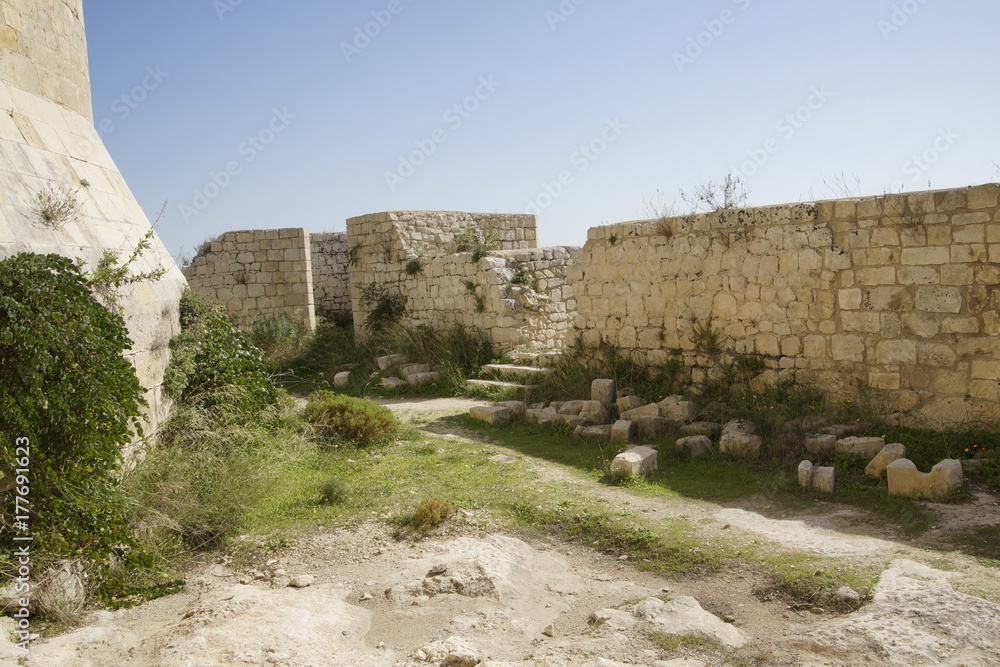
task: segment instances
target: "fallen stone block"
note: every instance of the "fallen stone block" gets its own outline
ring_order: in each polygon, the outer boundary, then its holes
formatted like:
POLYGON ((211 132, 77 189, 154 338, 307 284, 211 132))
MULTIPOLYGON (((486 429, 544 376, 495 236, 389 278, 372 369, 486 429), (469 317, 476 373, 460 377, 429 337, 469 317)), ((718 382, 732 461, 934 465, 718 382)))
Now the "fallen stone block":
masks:
POLYGON ((758 436, 746 433, 735 431, 729 432, 724 432, 720 439, 719 446, 720 452, 741 456, 755 456, 759 455, 763 440, 758 436))
POLYGON ((541 409, 531 409, 526 412, 526 418, 528 422, 545 426, 551 426, 558 413, 553 408, 543 408, 541 409))
POLYGON ((397 389, 401 387, 407 386, 408 383, 400 378, 394 377, 385 377, 387 378, 382 378, 380 383, 382 388, 389 389, 397 389))
POLYGON ((527 407, 523 401, 505 401, 497 404, 500 407, 508 408, 513 415, 522 416, 526 415, 527 407))
POLYGON ((691 458, 699 458, 707 455, 711 449, 712 444, 711 440, 708 436, 698 435, 678 439, 675 443, 676 451, 685 453, 691 458))
POLYGON ((615 457, 610 466, 611 473, 620 473, 634 476, 657 470, 658 466, 657 461, 658 451, 650 447, 641 446, 631 448, 615 457))
POLYGON ((789 435, 802 434, 810 434, 819 433, 823 427, 828 426, 828 421, 826 417, 820 416, 807 416, 786 422, 782 427, 782 432, 789 435))
POLYGON ((656 403, 645 405, 620 413, 623 419, 635 420, 644 417, 661 417, 660 406, 656 403))
POLYGON ((660 437, 666 433, 670 425, 669 421, 661 417, 655 416, 642 416, 634 418, 625 418, 633 422, 636 426, 639 437, 644 440, 652 440, 660 437))
POLYGON ((752 423, 742 420, 732 420, 723 425, 722 430, 722 435, 724 436, 729 433, 738 433, 754 435, 756 434, 756 428, 752 423))
POLYGON ((343 388, 349 386, 353 379, 353 374, 349 371, 344 371, 335 375, 334 380, 334 386, 337 388, 343 388))
POLYGON ((703 435, 713 439, 721 433, 722 425, 714 422, 699 421, 684 425, 679 428, 680 435, 689 436, 703 435))
POLYGON ((491 424, 496 424, 510 421, 511 417, 511 412, 508 408, 497 406, 478 406, 470 409, 470 416, 475 419, 491 424))
POLYGON ((798 480, 800 485, 804 488, 813 489, 825 493, 833 493, 835 486, 835 468, 831 467, 814 467, 811 461, 802 461, 798 468, 798 480))
POLYGON ((592 424, 598 425, 608 422, 608 411, 604 404, 598 401, 587 401, 578 415, 586 419, 592 424))
POLYGON ((578 426, 574 432, 574 436, 591 439, 606 440, 610 439, 612 426, 610 425, 597 425, 595 426, 578 426))
POLYGON ((579 426, 583 426, 587 425, 587 420, 584 418, 577 415, 573 415, 557 414, 553 419, 552 424, 564 424, 573 429, 579 426))
POLYGON ((452 636, 447 639, 433 642, 424 645, 413 653, 413 657, 421 661, 447 667, 474 667, 482 663, 482 654, 471 646, 466 640, 456 636, 452 636))
POLYGON ((830 434, 811 434, 806 436, 804 442, 805 450, 810 454, 816 456, 831 456, 835 453, 837 440, 837 436, 830 434))
POLYGON ((554 401, 550 403, 548 407, 552 408, 554 410, 558 413, 560 409, 564 403, 563 401, 554 401))
POLYGON ((399 370, 403 378, 409 381, 412 375, 422 374, 431 372, 432 368, 429 364, 410 363, 402 365, 399 370))
POLYGON ((906 458, 907 452, 905 445, 898 443, 893 443, 885 446, 873 460, 865 467, 865 474, 875 477, 880 477, 890 463, 899 459, 906 458))
POLYGON ((954 459, 947 459, 935 465, 929 473, 921 473, 910 459, 901 458, 892 462, 886 467, 889 495, 936 500, 943 500, 961 488, 964 480, 961 463, 954 459))
POLYGON ((608 407, 615 402, 616 393, 614 380, 608 379, 597 379, 592 382, 591 389, 591 400, 600 402, 603 406, 608 407))
POLYGON ((631 442, 636 436, 637 428, 633 421, 626 420, 618 420, 612 427, 610 435, 612 441, 631 442))
POLYGON ((855 423, 845 424, 839 424, 831 425, 821 429, 821 433, 834 435, 839 439, 855 435, 863 430, 868 426, 855 421, 855 423))
POLYGON ((695 403, 686 400, 681 396, 671 396, 659 402, 660 412, 660 416, 666 418, 679 424, 685 424, 692 421, 697 415, 699 408, 695 403))
POLYGON ((559 414, 566 415, 579 415, 587 401, 579 400, 563 402, 558 409, 559 414))
POLYGON ((630 411, 645 405, 645 401, 639 397, 634 395, 628 395, 623 397, 619 397, 616 403, 620 414, 630 411))
POLYGON ((430 372, 414 373, 407 377, 408 383, 413 386, 418 386, 425 383, 438 380, 442 377, 442 373, 435 371, 430 372))
POLYGON ((873 437, 849 437, 837 440, 835 447, 835 452, 842 454, 854 454, 862 457, 871 459, 878 455, 886 445, 884 439, 873 437))
POLYGON ((381 371, 385 371, 392 366, 407 362, 405 356, 397 354, 393 354, 380 357, 376 359, 376 363, 381 371))

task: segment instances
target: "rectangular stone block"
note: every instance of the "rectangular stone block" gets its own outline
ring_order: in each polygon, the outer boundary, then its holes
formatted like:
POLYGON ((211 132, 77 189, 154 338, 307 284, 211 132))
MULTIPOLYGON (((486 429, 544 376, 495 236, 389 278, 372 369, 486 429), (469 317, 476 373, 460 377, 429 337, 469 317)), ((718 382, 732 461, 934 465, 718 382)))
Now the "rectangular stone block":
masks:
POLYGON ((957 314, 961 312, 963 303, 960 291, 956 288, 948 287, 930 287, 924 286, 917 289, 915 304, 916 308, 928 312, 951 313, 957 314))
POLYGON ((901 259, 902 264, 907 265, 914 265, 921 266, 945 264, 951 262, 950 248, 941 246, 943 247, 920 247, 903 249, 901 259))

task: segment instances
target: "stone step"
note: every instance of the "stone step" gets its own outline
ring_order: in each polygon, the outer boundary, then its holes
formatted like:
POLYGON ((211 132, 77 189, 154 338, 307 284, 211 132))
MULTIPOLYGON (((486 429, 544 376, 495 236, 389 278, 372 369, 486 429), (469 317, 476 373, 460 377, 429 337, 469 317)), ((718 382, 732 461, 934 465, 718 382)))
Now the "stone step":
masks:
POLYGON ((491 387, 507 389, 514 389, 529 390, 536 389, 538 385, 526 385, 500 381, 488 380, 472 379, 467 381, 467 383, 474 386, 487 387, 491 387))
POLYGON ((541 368, 550 368, 562 358, 563 352, 554 351, 552 352, 514 352, 507 354, 511 359, 517 362, 541 368))
POLYGON ((553 373, 551 369, 532 366, 525 366, 502 364, 490 364, 482 366, 483 370, 491 371, 503 374, 525 376, 536 376, 547 375, 553 373))

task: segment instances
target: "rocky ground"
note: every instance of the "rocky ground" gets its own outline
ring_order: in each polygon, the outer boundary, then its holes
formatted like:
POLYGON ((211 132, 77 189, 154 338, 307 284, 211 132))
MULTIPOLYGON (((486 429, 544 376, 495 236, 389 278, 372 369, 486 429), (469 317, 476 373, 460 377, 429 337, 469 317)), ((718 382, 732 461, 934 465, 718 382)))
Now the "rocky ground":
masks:
MULTIPOLYGON (((604 555, 577 544, 491 533, 473 513, 465 511, 440 535, 417 542, 394 540, 381 522, 312 535, 273 560, 243 571, 226 562, 206 563, 190 574, 188 591, 127 610, 93 613, 84 628, 37 644, 28 658, 0 643, 0 663, 44 666, 167 665, 411 666, 564 667, 747 665, 963 665, 968 667, 1000 664, 1000 604, 1000 579, 996 569, 959 554, 928 553, 890 535, 860 535, 843 508, 832 507, 827 516, 768 518, 748 507, 723 507, 680 499, 646 498, 598 483, 553 464, 532 459, 526 461, 543 479, 582 486, 614 506, 626 502, 650 520, 684 515, 706 532, 748 542, 773 543, 810 553, 886 565, 872 599, 855 613, 842 614, 753 595, 763 582, 752 567, 731 566, 711 577, 672 581, 633 567, 629 554, 604 555)), ((972 505, 932 506, 939 520, 936 530, 1000 520, 998 499, 981 494, 972 505)), ((466 411, 463 401, 416 402, 395 401, 394 410, 466 411)))

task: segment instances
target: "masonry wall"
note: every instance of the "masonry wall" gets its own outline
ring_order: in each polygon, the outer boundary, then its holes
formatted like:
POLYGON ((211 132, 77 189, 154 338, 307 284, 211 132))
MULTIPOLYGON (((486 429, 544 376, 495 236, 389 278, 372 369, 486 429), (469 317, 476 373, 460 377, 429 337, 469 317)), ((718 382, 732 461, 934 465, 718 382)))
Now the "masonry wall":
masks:
POLYGON ((963 189, 751 209, 593 228, 570 280, 578 300, 576 323, 589 347, 610 343, 631 351, 648 364, 663 364, 677 348, 694 372, 712 363, 695 353, 695 331, 709 322, 733 350, 767 355, 771 378, 788 377, 845 392, 856 383, 884 390, 899 409, 917 408, 935 419, 956 420, 996 406, 1000 395, 1000 186, 993 184, 963 189))
POLYGON ((374 284, 390 294, 402 294, 406 299, 406 322, 438 328, 459 324, 484 330, 495 344, 507 349, 524 348, 546 349, 559 344, 571 326, 570 311, 576 306, 566 282, 566 269, 576 257, 577 248, 535 248, 536 232, 534 216, 443 212, 404 212, 377 213, 350 219, 347 224, 352 305, 356 332, 366 336, 365 321, 373 306, 365 300, 365 289, 374 284), (492 230, 499 236, 501 247, 475 262, 470 251, 455 252, 455 239, 468 229, 476 230, 481 239, 492 230))
POLYGON ((191 288, 224 304, 231 318, 238 326, 248 326, 256 320, 286 312, 293 321, 302 322, 309 331, 315 328, 310 235, 305 228, 228 232, 209 242, 203 253, 183 270, 191 288))
POLYGON ((349 316, 351 312, 350 280, 348 266, 348 256, 347 233, 317 233, 311 235, 311 260, 312 264, 314 301, 316 314, 337 319, 349 316))
MULTIPOLYGON (((80 0, 0 0, 0 258, 21 252, 52 253, 81 260, 92 269, 106 250, 116 251, 124 260, 152 227, 103 144, 92 123, 86 43, 80 0), (37 196, 48 191, 75 203, 77 216, 57 226, 39 220, 37 196)), ((169 359, 169 339, 179 331, 178 300, 187 283, 168 252, 154 233, 149 250, 130 268, 136 274, 163 268, 167 271, 159 281, 134 284, 122 290, 118 305, 134 345, 125 355, 133 363, 148 404, 146 431, 150 432, 169 414, 170 402, 162 392, 162 377, 169 359)))

